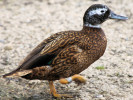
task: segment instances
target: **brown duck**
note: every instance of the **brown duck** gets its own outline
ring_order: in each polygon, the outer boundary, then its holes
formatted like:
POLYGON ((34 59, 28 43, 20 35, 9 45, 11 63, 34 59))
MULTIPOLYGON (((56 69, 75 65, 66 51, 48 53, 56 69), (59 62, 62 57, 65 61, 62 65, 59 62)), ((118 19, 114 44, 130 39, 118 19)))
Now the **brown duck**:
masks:
POLYGON ((113 19, 125 20, 128 18, 123 16, 117 15, 110 10, 107 6, 100 4, 97 4, 90 6, 85 13, 83 19, 83 29, 80 31, 66 31, 57 33, 53 35, 46 39, 33 50, 24 60, 17 69, 7 74, 3 75, 4 79, 6 77, 20 77, 32 80, 34 79, 47 80, 49 81, 50 88, 51 94, 55 97, 69 96, 65 94, 58 94, 54 86, 53 81, 58 80, 59 80, 60 83, 65 84, 78 80, 79 82, 83 83, 86 81, 82 76, 78 75, 81 72, 87 68, 104 54, 106 48, 107 40, 105 35, 103 31, 100 27, 100 23, 101 24, 106 20, 110 18, 113 19))

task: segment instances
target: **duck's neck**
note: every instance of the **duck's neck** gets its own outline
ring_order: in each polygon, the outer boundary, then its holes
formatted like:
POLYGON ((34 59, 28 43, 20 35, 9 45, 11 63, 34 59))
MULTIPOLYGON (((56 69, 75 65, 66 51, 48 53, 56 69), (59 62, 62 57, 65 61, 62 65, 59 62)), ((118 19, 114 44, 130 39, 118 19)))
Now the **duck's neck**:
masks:
POLYGON ((101 28, 101 25, 100 24, 94 25, 87 23, 88 24, 84 24, 84 26, 94 28, 101 28))
POLYGON ((93 27, 83 26, 82 30, 80 31, 82 31, 86 34, 102 34, 104 36, 105 35, 103 30, 101 29, 103 28, 93 28, 95 27, 91 28, 93 27))
POLYGON ((95 27, 83 26, 82 31, 100 31, 103 30, 99 27, 100 28, 95 27))

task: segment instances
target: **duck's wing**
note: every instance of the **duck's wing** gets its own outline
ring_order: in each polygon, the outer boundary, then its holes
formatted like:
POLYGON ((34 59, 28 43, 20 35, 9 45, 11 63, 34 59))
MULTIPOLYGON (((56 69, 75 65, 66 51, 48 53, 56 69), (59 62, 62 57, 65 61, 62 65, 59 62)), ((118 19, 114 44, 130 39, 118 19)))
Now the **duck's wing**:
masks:
POLYGON ((4 77, 11 75, 16 72, 18 71, 30 69, 37 67, 46 65, 50 65, 52 61, 60 51, 62 49, 69 45, 73 44, 75 41, 74 42, 74 37, 72 37, 70 38, 67 32, 63 32, 65 33, 58 33, 50 37, 45 40, 39 45, 26 57, 21 65, 15 70, 10 73, 4 75, 4 77))
POLYGON ((44 40, 31 51, 24 60, 20 62, 19 66, 20 66, 35 56, 39 53, 40 53, 43 48, 49 43, 55 39, 60 35, 63 33, 60 33, 62 32, 58 33, 52 35, 46 39, 44 40))

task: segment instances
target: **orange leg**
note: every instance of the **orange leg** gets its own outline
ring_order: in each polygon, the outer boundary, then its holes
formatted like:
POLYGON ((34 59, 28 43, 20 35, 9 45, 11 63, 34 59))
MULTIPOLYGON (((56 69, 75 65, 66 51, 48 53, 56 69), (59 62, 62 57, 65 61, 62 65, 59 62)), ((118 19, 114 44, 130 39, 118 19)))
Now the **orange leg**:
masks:
POLYGON ((58 94, 56 91, 55 87, 53 83, 53 81, 49 81, 50 90, 50 94, 51 92, 53 96, 57 98, 66 97, 67 97, 71 98, 72 96, 65 94, 58 94))
POLYGON ((67 84, 73 81, 74 81, 78 84, 82 83, 86 83, 86 80, 83 76, 76 74, 71 77, 67 78, 63 78, 58 81, 62 84, 67 84))

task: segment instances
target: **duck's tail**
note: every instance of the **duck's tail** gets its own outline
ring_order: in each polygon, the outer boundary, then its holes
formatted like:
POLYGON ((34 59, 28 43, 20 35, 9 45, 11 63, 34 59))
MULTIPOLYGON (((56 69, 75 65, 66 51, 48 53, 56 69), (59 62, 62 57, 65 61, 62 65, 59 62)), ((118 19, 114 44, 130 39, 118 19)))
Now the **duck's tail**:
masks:
POLYGON ((51 67, 47 66, 43 66, 41 67, 37 67, 32 69, 22 70, 15 70, 10 73, 3 75, 3 78, 11 78, 20 77, 32 80, 33 79, 44 79, 50 71, 51 69, 51 67))
POLYGON ((14 71, 10 73, 8 73, 2 76, 4 78, 8 78, 21 77, 26 75, 32 73, 32 72, 31 68, 30 70, 17 71, 14 71))

